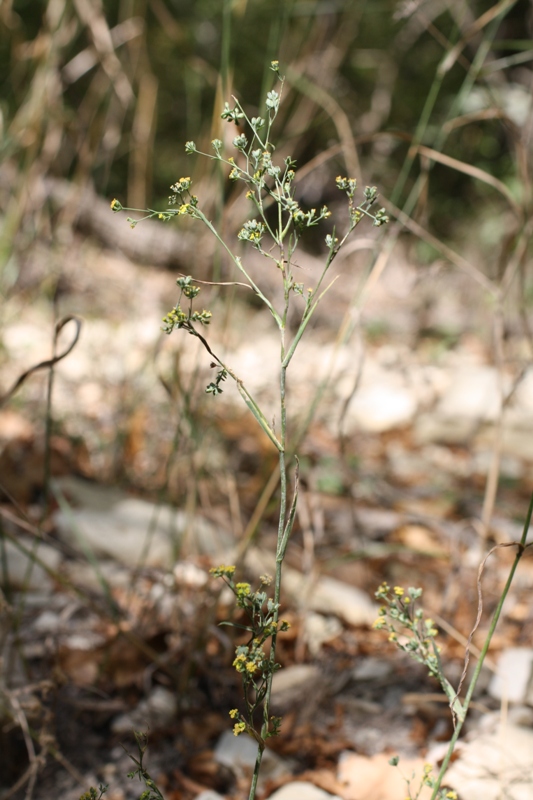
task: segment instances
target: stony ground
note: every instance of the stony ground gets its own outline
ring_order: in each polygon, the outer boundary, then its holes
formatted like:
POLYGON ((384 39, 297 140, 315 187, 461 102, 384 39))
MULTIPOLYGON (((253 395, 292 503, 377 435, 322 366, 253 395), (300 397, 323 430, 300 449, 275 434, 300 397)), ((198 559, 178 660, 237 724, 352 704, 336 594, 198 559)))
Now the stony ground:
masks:
MULTIPOLYGON (((24 369, 50 356, 54 316, 79 315, 83 322, 79 343, 55 368, 52 400, 51 485, 48 506, 43 493, 46 370, 33 374, 0 413, 3 543, 4 610, 2 622, 4 721, 0 751, 7 753, 2 779, 3 797, 76 798, 91 785, 110 783, 109 800, 137 796, 143 787, 127 781, 133 729, 150 729, 149 766, 167 798, 246 797, 253 742, 233 737, 227 712, 240 702, 240 686, 231 664, 234 645, 226 630, 215 625, 230 613, 226 597, 206 574, 211 564, 227 561, 252 530, 249 523, 261 501, 264 517, 248 549, 242 572, 250 578, 272 568, 276 504, 267 487, 276 466, 275 453, 229 381, 216 400, 203 391, 213 374, 208 355, 187 335, 162 336, 159 321, 177 300, 174 273, 136 264, 90 240, 74 237, 67 253, 37 248, 26 266, 27 285, 8 300, 2 322, 1 386, 6 391, 24 369)), ((293 363, 289 383, 290 429, 297 432, 317 398, 320 402, 300 447, 301 479, 297 525, 288 555, 283 613, 293 625, 281 642, 274 706, 284 717, 282 736, 272 744, 261 785, 262 797, 371 800, 406 797, 405 779, 387 761, 398 752, 404 777, 428 761, 437 764, 452 730, 449 708, 422 666, 410 661, 371 626, 377 610, 373 592, 380 583, 424 588, 423 606, 439 626, 449 680, 458 684, 466 640, 477 615, 476 569, 491 545, 518 540, 528 504, 533 465, 533 372, 528 365, 528 343, 511 324, 505 336, 505 363, 496 366, 493 352, 494 311, 473 279, 441 263, 421 267, 404 245, 397 247, 379 280, 367 279, 362 250, 354 250, 337 267, 338 275, 293 363), (491 467, 500 480, 496 493, 488 480, 491 467)), ((473 741, 465 745, 447 780, 466 799, 497 797, 503 783, 510 797, 533 797, 531 664, 533 623, 529 599, 533 574, 527 557, 518 573, 482 678, 469 728, 473 741)), ((269 314, 252 306, 243 290, 204 288, 205 304, 213 313, 209 345, 229 363, 276 425, 278 343, 269 314)), ((471 651, 474 659, 513 558, 511 547, 491 556, 483 574, 484 614, 471 651)), ((305 255, 298 261, 304 283, 313 284, 317 260, 305 255)), ((60 334, 57 352, 68 345, 75 330, 71 321, 60 334)), ((255 266, 265 286, 277 290, 261 262, 255 266)))

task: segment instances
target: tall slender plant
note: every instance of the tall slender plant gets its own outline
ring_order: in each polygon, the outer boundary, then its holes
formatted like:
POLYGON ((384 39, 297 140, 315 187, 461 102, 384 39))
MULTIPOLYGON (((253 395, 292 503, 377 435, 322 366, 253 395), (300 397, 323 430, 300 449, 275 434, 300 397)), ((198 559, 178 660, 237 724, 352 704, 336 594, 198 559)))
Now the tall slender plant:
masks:
POLYGON ((279 666, 276 662, 277 633, 287 629, 288 623, 279 619, 283 563, 294 522, 298 492, 298 459, 295 455, 293 494, 289 499, 288 453, 292 451, 287 434, 286 381, 289 367, 313 314, 328 288, 325 279, 336 256, 356 227, 366 218, 379 227, 388 221, 384 208, 372 211, 377 199, 376 187, 365 187, 360 204, 355 201, 357 183, 354 178, 336 177, 337 188, 346 195, 349 214, 348 230, 339 236, 334 228, 325 237, 327 251, 320 276, 313 288, 297 282, 294 275, 295 253, 306 230, 328 220, 331 214, 327 207, 304 210, 296 198, 296 163, 288 156, 278 165, 274 159, 275 148, 271 138, 273 125, 279 110, 284 81, 280 74, 278 61, 270 65, 278 80, 278 87, 267 93, 265 117, 249 117, 237 99, 231 109, 227 101, 221 116, 223 120, 245 129, 233 138, 234 155, 226 157, 222 140, 216 138, 211 142, 213 153, 201 153, 193 141, 186 142, 187 154, 198 154, 221 163, 229 170, 229 181, 244 183, 252 212, 238 233, 238 240, 256 249, 278 272, 283 288, 283 300, 280 308, 262 290, 246 264, 245 258, 237 254, 203 212, 198 197, 191 192, 192 180, 184 176, 172 185, 168 208, 162 211, 124 208, 117 199, 110 204, 113 211, 142 212, 142 219, 128 217, 133 228, 143 219, 158 218, 165 222, 184 215, 200 221, 210 230, 249 286, 268 309, 278 330, 280 339, 279 390, 279 428, 269 421, 252 394, 230 366, 213 349, 202 332, 211 322, 211 312, 192 308, 201 288, 188 276, 177 279, 180 294, 176 304, 163 319, 163 331, 168 334, 181 329, 200 341, 217 370, 216 377, 205 390, 215 396, 222 392, 222 385, 228 377, 233 379, 243 400, 278 452, 280 481, 279 516, 274 579, 262 575, 256 592, 248 583, 234 581, 235 565, 223 565, 213 569, 212 574, 225 580, 235 595, 237 604, 249 618, 244 627, 249 639, 237 647, 233 665, 243 678, 244 710, 231 710, 235 736, 246 732, 256 740, 258 748, 249 797, 254 799, 266 739, 279 731, 280 719, 269 715, 273 676, 279 666), (291 335, 287 324, 292 303, 298 297, 301 304, 300 321, 295 334, 291 335), (270 597, 267 588, 272 582, 273 590, 270 597), (266 213, 271 205, 275 213, 266 213))

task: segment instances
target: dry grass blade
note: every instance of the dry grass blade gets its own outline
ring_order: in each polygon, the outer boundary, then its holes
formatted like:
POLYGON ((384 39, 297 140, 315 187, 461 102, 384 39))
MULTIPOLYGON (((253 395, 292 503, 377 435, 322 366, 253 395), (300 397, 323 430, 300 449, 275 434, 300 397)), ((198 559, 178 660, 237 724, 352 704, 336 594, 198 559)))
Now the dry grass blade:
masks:
POLYGON ((450 132, 458 128, 475 122, 496 119, 504 119, 508 125, 510 121, 508 117, 502 109, 491 107, 483 110, 471 112, 460 116, 448 121, 443 125, 443 129, 447 132, 450 132))
MULTIPOLYGON (((94 67, 98 62, 98 56, 93 47, 89 47, 77 53, 63 68, 62 73, 63 79, 70 84, 74 83, 94 67)), ((117 25, 110 30, 111 41, 114 49, 142 35, 145 29, 144 20, 139 17, 132 17, 117 25)))
POLYGON ((89 2, 89 0, 74 0, 74 4, 80 18, 90 32, 96 50, 99 56, 102 67, 120 101, 125 108, 129 107, 136 99, 130 82, 123 69, 119 59, 116 55, 112 36, 101 6, 99 2, 89 2))
POLYGON ((398 220, 403 225, 422 240, 430 244, 450 261, 468 274, 485 289, 493 295, 498 294, 498 286, 488 278, 478 269, 443 242, 426 230, 419 224, 388 200, 384 200, 384 205, 398 220))
POLYGON ((431 148, 421 145, 417 145, 412 148, 413 151, 430 159, 483 182, 491 186, 501 193, 508 201, 516 215, 520 216, 521 210, 514 197, 505 184, 484 170, 439 152, 431 148))
POLYGON ((512 547, 516 547, 519 553, 524 551, 529 547, 533 546, 533 544, 524 545, 520 542, 508 542, 495 545, 487 554, 479 566, 477 580, 478 606, 476 619, 473 627, 468 637, 465 650, 464 666, 456 693, 456 698, 460 694, 462 687, 466 678, 470 657, 472 639, 480 624, 483 611, 483 596, 481 582, 486 563, 492 554, 499 549, 512 547))
POLYGON ((466 45, 473 38, 495 19, 500 15, 510 10, 519 0, 501 0, 497 3, 478 18, 468 29, 462 38, 447 55, 440 68, 441 74, 445 74, 451 69, 466 45))
POLYGON ((141 208, 147 206, 147 196, 151 180, 151 168, 157 110, 158 82, 154 75, 148 72, 142 75, 140 80, 138 100, 136 106, 132 132, 132 156, 130 160, 130 175, 128 189, 128 203, 132 206, 141 208))
POLYGON ((311 99, 314 103, 323 108, 333 121, 338 133, 347 169, 350 174, 360 179, 362 174, 356 146, 349 119, 337 101, 332 97, 330 93, 310 81, 307 77, 288 68, 287 73, 287 80, 296 88, 311 99))

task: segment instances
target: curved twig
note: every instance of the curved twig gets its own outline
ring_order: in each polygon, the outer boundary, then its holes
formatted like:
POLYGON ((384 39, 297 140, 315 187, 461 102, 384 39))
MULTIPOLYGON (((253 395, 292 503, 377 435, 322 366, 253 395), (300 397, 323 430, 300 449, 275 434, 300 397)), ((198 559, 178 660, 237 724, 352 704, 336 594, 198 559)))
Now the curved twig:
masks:
POLYGON ((10 390, 2 396, 0 396, 0 407, 8 401, 25 381, 29 377, 34 373, 40 370, 50 368, 70 354, 77 343, 80 335, 82 324, 82 320, 76 316, 68 315, 57 322, 55 327, 54 338, 54 343, 57 342, 58 335, 65 325, 69 322, 74 322, 76 326, 76 331, 72 341, 66 350, 50 359, 38 363, 30 368, 20 375, 10 390))

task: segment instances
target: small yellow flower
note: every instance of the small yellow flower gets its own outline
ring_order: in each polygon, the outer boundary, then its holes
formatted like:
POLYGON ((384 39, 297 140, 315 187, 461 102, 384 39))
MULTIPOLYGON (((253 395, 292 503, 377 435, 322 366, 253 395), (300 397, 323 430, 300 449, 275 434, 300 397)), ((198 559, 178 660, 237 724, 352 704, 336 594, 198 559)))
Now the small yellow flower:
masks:
POLYGON ((245 731, 246 727, 245 723, 243 722, 239 722, 234 725, 233 731, 235 736, 239 736, 241 733, 245 731))
POLYGON ((233 719, 237 717, 239 712, 238 713, 238 709, 233 709, 229 711, 229 716, 233 719))
POLYGON ((233 666, 235 667, 238 672, 243 672, 245 668, 246 659, 246 655, 241 654, 237 656, 236 657, 233 662, 233 666))
POLYGON ((446 798, 449 798, 449 800, 457 800, 457 792, 451 790, 446 793, 446 798))
POLYGON ((394 589, 394 594, 399 597, 403 596, 404 592, 404 590, 403 588, 399 586, 395 586, 394 589))
POLYGON ((246 663, 246 669, 248 673, 253 674, 256 670, 256 666, 253 662, 250 662, 246 663))
POLYGON ((395 632, 391 632, 388 638, 388 641, 392 642, 396 642, 397 640, 397 635, 395 632))

